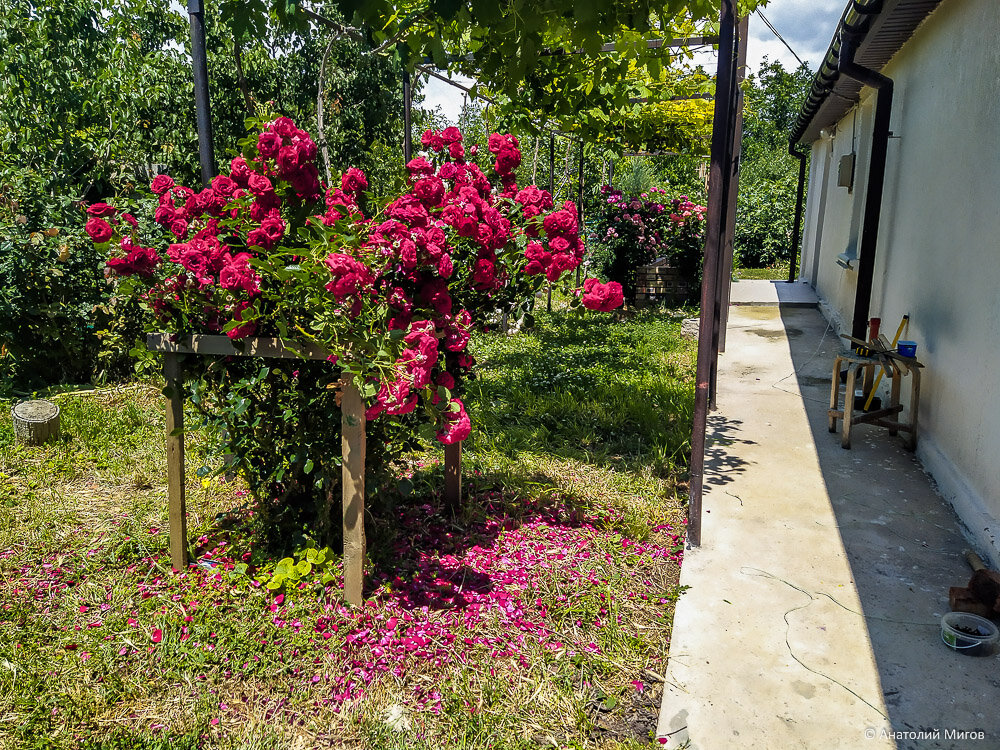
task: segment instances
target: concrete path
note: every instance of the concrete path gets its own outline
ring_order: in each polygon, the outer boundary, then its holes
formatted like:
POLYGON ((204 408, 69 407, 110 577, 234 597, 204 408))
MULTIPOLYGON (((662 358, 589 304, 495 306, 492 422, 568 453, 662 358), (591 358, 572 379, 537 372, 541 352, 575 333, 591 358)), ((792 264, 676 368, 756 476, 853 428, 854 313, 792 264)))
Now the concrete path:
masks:
POLYGON ((779 305, 783 307, 815 307, 818 301, 816 293, 811 286, 803 282, 795 282, 789 283, 781 281, 759 280, 741 280, 731 283, 730 303, 737 306, 752 305, 779 305))
POLYGON ((832 361, 841 344, 816 309, 772 306, 733 307, 730 311, 727 350, 720 360, 718 411, 710 414, 702 547, 686 552, 680 583, 688 588, 677 605, 658 734, 667 747, 706 750, 749 750, 919 748, 1000 749, 1000 657, 975 658, 951 652, 940 640, 939 619, 948 609, 948 586, 965 584, 972 573, 961 556, 967 545, 956 519, 900 439, 869 425, 856 426, 850 451, 826 427, 832 361))

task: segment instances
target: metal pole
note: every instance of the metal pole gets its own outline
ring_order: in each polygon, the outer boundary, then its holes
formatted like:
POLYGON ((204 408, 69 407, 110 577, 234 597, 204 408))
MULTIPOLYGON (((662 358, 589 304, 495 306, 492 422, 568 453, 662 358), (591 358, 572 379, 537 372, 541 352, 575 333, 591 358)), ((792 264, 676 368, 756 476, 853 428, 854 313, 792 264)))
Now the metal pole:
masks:
MULTIPOLYGON (((723 263, 720 272, 721 315, 718 330, 718 352, 725 352, 729 308, 734 255, 734 242, 741 159, 744 97, 740 85, 744 79, 746 70, 747 49, 749 38, 749 17, 745 15, 738 25, 736 64, 733 89, 734 93, 732 155, 732 167, 730 171, 730 184, 728 190, 727 217, 723 263)), ((717 367, 716 367, 711 387, 712 397, 712 408, 715 408, 717 391, 717 367)))
POLYGON ((403 147, 404 163, 409 163, 412 158, 412 129, 411 122, 412 100, 412 91, 410 75, 408 71, 404 69, 403 76, 403 112, 404 132, 403 147))
POLYGON ((708 223, 704 258, 693 422, 688 514, 688 544, 700 547, 704 462, 711 367, 714 355, 713 344, 713 330, 719 313, 716 292, 718 271, 723 250, 726 205, 724 192, 728 174, 728 154, 732 140, 729 115, 732 102, 732 83, 735 25, 734 0, 722 0, 718 61, 709 182, 708 211, 708 223))
POLYGON ((859 247, 857 288, 852 327, 852 336, 859 339, 865 339, 870 311, 874 267, 879 230, 894 87, 892 79, 856 63, 854 59, 860 39, 855 35, 846 33, 842 35, 838 69, 840 73, 877 90, 864 213, 859 247))
MULTIPOLYGON (((721 333, 721 321, 724 315, 722 308, 723 286, 722 272, 725 265, 725 259, 728 224, 728 213, 731 200, 732 174, 731 175, 733 153, 731 139, 735 123, 733 108, 731 105, 726 114, 728 139, 723 164, 723 180, 721 188, 723 211, 721 216, 720 241, 721 252, 714 282, 714 313, 712 319, 712 336, 711 349, 712 353, 709 372, 709 411, 717 409, 717 372, 721 333)), ((733 41, 734 49, 730 64, 729 98, 732 103, 732 97, 739 96, 735 86, 736 56, 739 46, 738 28, 733 41)))
MULTIPOLYGON (((550 135, 549 154, 549 192, 555 202, 554 185, 554 171, 555 149, 555 139, 554 135, 550 135)), ((552 312, 552 286, 550 281, 547 285, 547 311, 552 312)))
POLYGON ((549 184, 548 189, 554 200, 555 200, 554 187, 554 170, 555 148, 555 144, 554 135, 550 135, 549 154, 549 184))
POLYGON ((190 22, 192 44, 191 49, 200 161, 203 185, 208 186, 215 174, 215 169, 209 91, 204 19, 204 10, 202 0, 188 0, 187 6, 190 22))
MULTIPOLYGON (((584 234, 584 213, 583 204, 584 182, 584 144, 581 140, 579 154, 578 177, 578 215, 581 234, 584 234)), ((581 266, 577 266, 576 273, 576 286, 580 288, 581 282, 581 266)))
POLYGON ((801 225, 806 168, 806 155, 795 150, 794 145, 790 144, 788 152, 799 160, 799 170, 796 199, 796 205, 793 226, 792 240, 790 250, 790 263, 788 283, 794 282, 796 274, 796 262, 799 250, 801 225))

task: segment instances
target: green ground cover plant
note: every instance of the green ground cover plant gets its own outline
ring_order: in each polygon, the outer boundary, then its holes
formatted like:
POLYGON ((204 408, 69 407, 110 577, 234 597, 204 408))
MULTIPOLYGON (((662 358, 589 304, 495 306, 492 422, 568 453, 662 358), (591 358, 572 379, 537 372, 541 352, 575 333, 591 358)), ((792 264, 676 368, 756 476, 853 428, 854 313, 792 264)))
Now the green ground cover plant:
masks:
POLYGON ((84 394, 52 396, 62 408, 62 438, 38 449, 16 445, 9 420, 0 426, 0 748, 537 748, 637 748, 651 742, 683 548, 682 491, 692 402, 693 344, 679 336, 680 317, 651 312, 615 321, 540 314, 537 329, 516 335, 477 333, 471 349, 483 364, 466 395, 475 430, 465 445, 465 498, 456 514, 441 504, 442 456, 430 443, 397 464, 397 490, 370 498, 368 587, 364 607, 350 609, 339 599, 339 553, 330 561, 303 538, 289 556, 300 566, 289 584, 269 590, 275 567, 289 562, 259 543, 252 532, 254 508, 243 484, 197 474, 200 444, 193 434, 188 465, 189 531, 196 563, 178 575, 168 572, 163 407, 158 387, 139 384, 84 394))

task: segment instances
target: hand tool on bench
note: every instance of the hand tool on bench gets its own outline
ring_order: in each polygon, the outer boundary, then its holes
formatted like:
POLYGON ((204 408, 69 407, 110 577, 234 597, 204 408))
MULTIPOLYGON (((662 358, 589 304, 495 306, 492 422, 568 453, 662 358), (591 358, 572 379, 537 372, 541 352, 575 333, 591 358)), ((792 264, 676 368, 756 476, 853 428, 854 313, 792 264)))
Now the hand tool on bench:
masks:
MULTIPOLYGON (((885 368, 883 364, 883 371, 879 373, 863 408, 864 412, 868 410, 873 400, 876 391, 885 372, 885 368)), ((909 319, 909 314, 904 314, 898 327, 891 345, 891 349, 895 350, 903 330, 908 323, 909 319)))

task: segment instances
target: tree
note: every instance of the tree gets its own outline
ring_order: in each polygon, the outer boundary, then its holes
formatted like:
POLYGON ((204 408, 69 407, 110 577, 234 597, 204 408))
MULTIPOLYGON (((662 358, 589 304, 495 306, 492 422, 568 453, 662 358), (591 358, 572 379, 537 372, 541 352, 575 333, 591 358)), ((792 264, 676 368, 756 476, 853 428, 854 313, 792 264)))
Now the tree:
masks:
POLYGON ((812 81, 812 74, 806 64, 789 73, 777 61, 771 62, 765 58, 757 74, 748 76, 744 84, 744 121, 740 180, 734 246, 740 264, 746 267, 765 267, 788 258, 792 242, 792 233, 799 162, 788 153, 788 137, 798 112, 799 106, 812 81))
MULTIPOLYGON (((196 182, 199 173, 187 19, 170 0, 40 0, 13 0, 0 5, 0 134, 0 379, 26 388, 52 381, 87 381, 94 376, 101 344, 98 334, 113 317, 100 259, 82 234, 82 204, 143 190, 156 170, 166 171, 187 183, 196 182)), ((218 14, 208 14, 206 20, 216 158, 220 166, 228 164, 258 103, 274 102, 274 108, 315 129, 319 66, 331 34, 303 35, 265 18, 258 35, 240 34, 218 14)), ((328 111, 324 131, 334 171, 353 163, 370 170, 375 188, 398 181, 401 170, 401 61, 394 55, 364 55, 369 44, 348 39, 331 44, 323 95, 328 111)))

